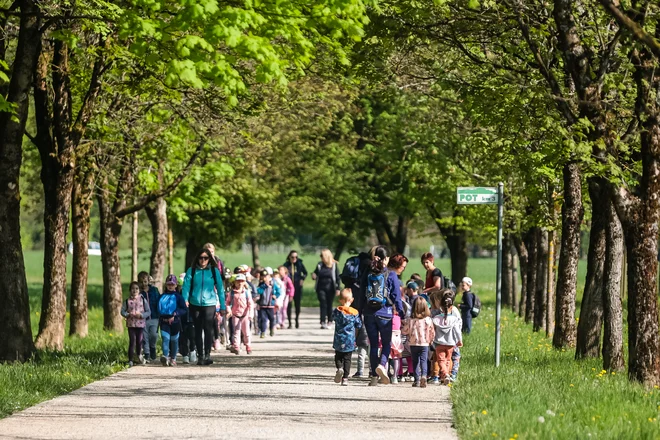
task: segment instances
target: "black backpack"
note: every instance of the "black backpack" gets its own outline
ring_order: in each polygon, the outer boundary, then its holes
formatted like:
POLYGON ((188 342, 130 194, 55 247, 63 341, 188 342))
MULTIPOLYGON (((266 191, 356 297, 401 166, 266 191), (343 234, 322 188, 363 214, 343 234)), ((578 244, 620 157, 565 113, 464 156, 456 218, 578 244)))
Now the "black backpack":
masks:
POLYGON ((346 261, 341 274, 340 278, 344 286, 350 287, 354 283, 355 283, 359 280, 360 272, 360 256, 353 256, 346 261))
POLYGON ((473 307, 470 312, 473 318, 476 318, 479 314, 482 308, 482 306, 481 302, 479 298, 476 294, 472 293, 474 299, 473 303, 473 307))
POLYGON ((457 288, 453 281, 449 277, 443 276, 443 288, 451 289, 454 293, 455 295, 457 291, 457 288))

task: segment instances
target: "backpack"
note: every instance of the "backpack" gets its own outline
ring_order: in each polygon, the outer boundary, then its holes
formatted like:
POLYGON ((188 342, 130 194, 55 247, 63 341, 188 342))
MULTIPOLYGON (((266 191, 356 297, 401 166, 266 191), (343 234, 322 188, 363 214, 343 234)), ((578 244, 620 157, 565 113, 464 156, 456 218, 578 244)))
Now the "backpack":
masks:
POLYGON ((351 286, 351 284, 355 283, 359 278, 360 260, 359 256, 353 256, 346 261, 340 276, 342 283, 346 286, 351 286))
POLYGON ((481 301, 477 295, 473 293, 474 300, 473 305, 474 303, 473 307, 470 312, 473 318, 476 318, 479 314, 482 307, 481 301))
POLYGON ((453 281, 449 277, 443 276, 443 287, 449 289, 451 289, 454 293, 454 295, 457 291, 457 288, 453 281))
POLYGON ((379 309, 390 302, 388 290, 386 286, 386 277, 387 271, 377 274, 369 274, 367 278, 366 295, 366 304, 373 309, 379 309))
POLYGON ((163 294, 160 299, 158 305, 158 310, 160 315, 169 316, 173 316, 177 308, 177 301, 176 294, 163 294))

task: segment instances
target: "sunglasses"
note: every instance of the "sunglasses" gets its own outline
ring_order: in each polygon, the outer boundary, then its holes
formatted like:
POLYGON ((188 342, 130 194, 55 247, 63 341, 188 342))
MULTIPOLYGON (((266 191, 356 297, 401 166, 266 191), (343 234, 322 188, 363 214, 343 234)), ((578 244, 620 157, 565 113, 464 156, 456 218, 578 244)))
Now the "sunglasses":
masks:
POLYGON ((209 257, 199 257, 199 261, 208 261, 209 259, 209 257))

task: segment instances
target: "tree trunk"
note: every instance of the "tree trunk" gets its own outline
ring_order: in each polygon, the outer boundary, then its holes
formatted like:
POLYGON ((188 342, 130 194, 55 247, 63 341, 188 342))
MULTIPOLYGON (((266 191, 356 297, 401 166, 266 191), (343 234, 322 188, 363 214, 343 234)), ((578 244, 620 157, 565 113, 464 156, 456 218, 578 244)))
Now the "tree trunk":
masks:
POLYGON ((538 266, 537 250, 538 248, 538 227, 533 227, 527 233, 525 239, 525 246, 528 252, 527 269, 527 285, 526 294, 525 317, 525 322, 528 323, 532 322, 535 309, 535 302, 537 282, 538 266))
POLYGON ((575 310, 577 291, 577 276, 580 248, 580 229, 584 214, 582 202, 580 167, 575 163, 569 163, 564 166, 563 172, 564 180, 564 203, 562 207, 562 228, 556 294, 556 319, 553 343, 554 348, 574 347, 576 339, 575 310))
POLYGON ((554 314, 553 307, 555 299, 554 283, 555 279, 555 231, 548 231, 548 253, 546 267, 546 281, 547 285, 546 292, 546 312, 545 325, 546 337, 551 338, 554 330, 554 314))
POLYGON ((335 260, 339 261, 341 256, 342 255, 348 241, 347 237, 341 237, 338 241, 335 249, 334 258, 335 260))
POLYGON ((131 241, 131 280, 137 281, 139 271, 138 262, 139 251, 138 246, 139 219, 138 212, 134 212, 132 216, 131 241))
POLYGON ((99 209, 100 213, 101 235, 102 264, 103 288, 104 329, 120 332, 123 331, 123 324, 120 312, 122 300, 122 289, 120 272, 119 239, 122 227, 122 220, 118 218, 113 214, 107 194, 103 193, 103 188, 98 196, 99 209))
POLYGON ((397 253, 404 254, 407 243, 408 234, 410 222, 411 221, 410 217, 404 216, 399 216, 397 224, 397 231, 395 239, 395 248, 397 253))
POLYGON ((192 266, 197 255, 202 246, 195 242, 194 238, 189 238, 186 243, 185 269, 186 270, 192 266))
POLYGON ((512 312, 517 313, 519 308, 518 299, 518 266, 517 251, 515 255, 512 256, 512 267, 511 274, 512 284, 511 293, 512 291, 511 302, 512 312))
POLYGON ((72 229, 73 252, 72 284, 71 289, 70 318, 70 327, 69 334, 78 336, 82 338, 86 337, 88 333, 88 298, 87 294, 88 280, 88 257, 90 222, 90 218, 93 196, 93 177, 91 172, 81 172, 77 175, 73 190, 72 217, 73 231, 72 229))
POLYGON ((467 244, 467 231, 463 230, 456 230, 452 227, 453 231, 444 237, 450 252, 452 276, 452 280, 457 284, 467 275, 468 255, 467 244))
POLYGON ((24 0, 19 1, 21 17, 14 64, 6 98, 9 103, 15 104, 15 113, 4 112, 0 113, 0 271, 3 275, 3 289, 0 289, 0 323, 0 361, 26 361, 34 354, 30 318, 30 310, 20 232, 20 192, 19 181, 22 158, 22 144, 29 105, 29 91, 33 81, 33 74, 39 51, 38 44, 40 37, 40 18, 39 9, 34 1, 24 0))
POLYGON ((544 329, 546 324, 546 303, 547 295, 546 290, 547 286, 548 262, 548 233, 537 227, 537 256, 536 275, 537 279, 536 286, 536 291, 534 305, 534 320, 533 331, 537 332, 544 329))
POLYGON ((623 371, 625 367, 623 351, 623 309, 621 291, 621 280, 623 269, 621 262, 624 250, 623 233, 622 226, 612 203, 608 197, 608 222, 606 235, 607 251, 604 272, 605 284, 603 288, 604 330, 602 354, 603 354, 603 369, 610 371, 623 371))
POLYGON ((172 229, 168 227, 168 259, 169 273, 174 274, 174 243, 172 229))
POLYGON ((150 273, 154 280, 155 286, 162 291, 162 284, 165 276, 164 271, 165 271, 168 237, 167 203, 164 198, 159 198, 152 205, 148 205, 145 209, 151 224, 153 239, 150 266, 150 273))
POLYGON ((520 236, 516 235, 514 238, 514 243, 517 252, 520 265, 521 283, 521 290, 520 299, 518 307, 518 314, 520 318, 526 316, 527 291, 528 281, 528 270, 529 254, 524 241, 520 236))
POLYGON ((587 357, 600 357, 600 342, 602 325, 603 305, 602 301, 604 280, 604 265, 606 253, 606 249, 607 203, 607 199, 604 200, 601 187, 593 178, 589 183, 589 191, 592 202, 592 219, 587 266, 587 277, 581 307, 577 331, 576 359, 587 357))
POLYGON ((502 305, 510 306, 512 297, 512 266, 511 237, 509 233, 506 233, 503 238, 502 274, 501 275, 502 282, 501 286, 502 292, 502 305))
POLYGON ((256 268, 260 267, 259 251, 259 247, 258 242, 256 236, 251 236, 250 239, 251 248, 252 252, 252 257, 253 267, 256 268))

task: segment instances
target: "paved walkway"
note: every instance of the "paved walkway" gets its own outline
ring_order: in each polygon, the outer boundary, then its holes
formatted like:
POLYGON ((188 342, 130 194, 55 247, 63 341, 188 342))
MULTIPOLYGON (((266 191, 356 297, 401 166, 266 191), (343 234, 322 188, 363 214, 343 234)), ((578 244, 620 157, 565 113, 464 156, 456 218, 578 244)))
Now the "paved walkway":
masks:
POLYGON ((448 387, 429 385, 427 389, 412 388, 410 383, 373 387, 367 387, 367 380, 352 380, 347 388, 333 383, 334 369, 331 330, 319 330, 316 309, 306 309, 300 330, 281 330, 274 338, 256 339, 251 356, 237 356, 224 351, 214 357, 215 363, 209 367, 179 365, 173 368, 151 365, 135 367, 84 387, 72 393, 38 405, 0 421, 0 439, 119 439, 240 438, 271 439, 278 438, 313 439, 347 438, 367 439, 410 438, 457 439, 451 424, 451 407, 448 387))

